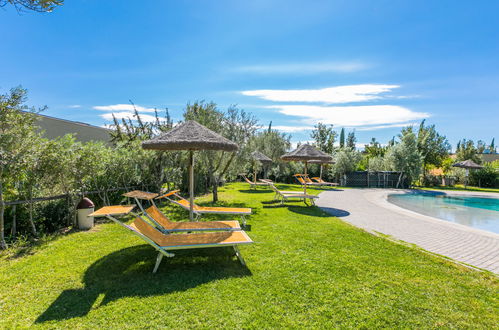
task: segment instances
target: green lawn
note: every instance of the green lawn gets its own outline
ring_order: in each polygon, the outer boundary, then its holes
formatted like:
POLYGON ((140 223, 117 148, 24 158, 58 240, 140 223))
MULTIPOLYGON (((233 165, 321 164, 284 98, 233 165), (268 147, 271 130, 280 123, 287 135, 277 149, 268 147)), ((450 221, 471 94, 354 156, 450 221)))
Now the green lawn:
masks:
MULTIPOLYGON (((135 236, 113 223, 100 224, 93 231, 73 233, 48 242, 24 255, 6 254, 0 259, 0 328, 29 327, 88 328, 161 327, 244 328, 377 327, 418 328, 439 327, 495 328, 499 322, 498 283, 495 275, 475 271, 382 238, 368 234, 326 214, 316 207, 306 207, 301 203, 289 203, 285 206, 270 202, 274 193, 265 190, 249 191, 246 184, 237 183, 221 189, 221 205, 248 205, 255 211, 247 222, 253 226, 249 234, 257 244, 242 247, 241 251, 247 263, 247 268, 241 266, 228 249, 213 249, 184 252, 171 259, 164 259, 157 274, 151 273, 156 257, 155 251, 135 236)), ((186 214, 168 205, 164 210, 177 218, 186 214)), ((281 189, 289 190, 292 186, 282 185, 281 189)))

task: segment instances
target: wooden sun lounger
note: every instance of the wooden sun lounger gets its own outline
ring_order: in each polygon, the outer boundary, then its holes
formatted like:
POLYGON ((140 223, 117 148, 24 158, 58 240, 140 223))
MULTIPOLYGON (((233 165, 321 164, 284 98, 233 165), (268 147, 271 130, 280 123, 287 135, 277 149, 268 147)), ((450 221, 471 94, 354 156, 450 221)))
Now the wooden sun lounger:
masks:
POLYGON ((271 187, 276 193, 275 197, 279 198, 282 204, 289 199, 299 199, 303 200, 306 205, 306 200, 310 201, 311 205, 315 205, 315 201, 313 201, 319 197, 314 195, 304 194, 303 192, 287 191, 281 191, 277 189, 273 184, 271 187))
POLYGON ((158 196, 159 194, 140 191, 136 190, 122 195, 128 197, 135 199, 144 216, 148 218, 158 229, 164 233, 194 231, 212 231, 241 230, 241 228, 238 221, 227 221, 185 222, 173 222, 163 213, 159 209, 154 202, 154 198, 158 196), (150 207, 144 210, 143 206, 139 199, 147 200, 151 203, 150 207))
POLYGON ((200 221, 188 222, 175 222, 171 221, 154 205, 145 210, 148 215, 156 221, 161 227, 162 231, 167 232, 204 231, 228 231, 241 230, 240 226, 239 221, 206 221, 198 222, 200 221))
MULTIPOLYGON (((311 182, 306 181, 305 176, 301 174, 295 174, 294 176, 302 186, 306 185, 309 186, 321 186, 321 184, 315 182, 309 181, 311 182)), ((309 178, 308 180, 310 180, 309 178)))
POLYGON ((340 185, 338 183, 328 182, 327 182, 323 180, 319 177, 312 177, 313 181, 314 180, 318 183, 323 184, 321 185, 332 186, 336 186, 340 185))
POLYGON ((262 179, 260 179, 260 182, 254 182, 250 180, 244 174, 240 174, 247 183, 250 184, 250 189, 256 188, 255 189, 259 186, 268 186, 269 184, 270 183, 266 181, 262 181, 262 179))
POLYGON ((162 260, 163 256, 170 257, 175 255, 169 251, 184 249, 206 248, 213 247, 227 247, 232 246, 240 262, 244 267, 245 263, 238 249, 238 245, 254 243, 244 231, 231 231, 208 233, 184 234, 164 234, 138 216, 131 225, 127 225, 118 220, 116 217, 128 214, 133 210, 134 206, 130 205, 128 206, 112 206, 104 207, 92 213, 88 216, 101 217, 106 217, 111 220, 128 229, 152 246, 158 251, 158 254, 154 268, 152 273, 156 272, 162 260))
MULTIPOLYGON (((240 215, 244 227, 246 225, 246 221, 245 216, 251 214, 251 208, 243 208, 221 207, 205 207, 194 204, 193 207, 193 211, 196 215, 196 218, 199 220, 203 214, 217 214, 236 215, 240 215)), ((179 190, 175 190, 155 198, 157 199, 161 199, 165 198, 171 202, 182 207, 187 210, 191 209, 189 201, 179 195, 178 194, 179 190), (176 201, 173 197, 177 197, 176 201)))

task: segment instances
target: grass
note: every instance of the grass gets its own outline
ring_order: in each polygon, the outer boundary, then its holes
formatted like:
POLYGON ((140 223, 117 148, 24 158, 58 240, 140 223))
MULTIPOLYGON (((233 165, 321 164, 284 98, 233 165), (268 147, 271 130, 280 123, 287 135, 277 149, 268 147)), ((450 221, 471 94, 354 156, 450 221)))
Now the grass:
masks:
MULTIPOLYGON (((249 234, 256 243, 240 249, 247 262, 247 268, 241 266, 228 250, 213 249, 181 252, 174 258, 164 260, 157 274, 150 273, 155 261, 156 252, 138 238, 113 223, 100 224, 90 231, 63 235, 36 248, 27 255, 5 254, 0 261, 0 328, 30 327, 59 328, 142 328, 146 327, 203 328, 244 328, 377 327, 418 328, 444 327, 493 329, 498 323, 498 283, 495 275, 472 270, 359 230, 313 207, 307 207, 298 202, 283 206, 270 202, 274 193, 265 190, 249 191, 246 184, 236 183, 221 189, 221 205, 248 205, 255 211, 247 222, 253 226, 249 234)), ((164 209, 176 218, 187 215, 177 208, 168 206, 164 209)), ((292 186, 281 185, 281 189, 291 190, 292 186)), ((201 204, 208 202, 206 197, 198 200, 201 204)))
POLYGON ((495 188, 482 188, 478 187, 468 186, 465 189, 464 185, 456 185, 451 187, 449 186, 445 186, 425 187, 418 187, 418 189, 427 190, 441 190, 462 191, 471 191, 484 192, 488 192, 499 193, 499 189, 495 188))

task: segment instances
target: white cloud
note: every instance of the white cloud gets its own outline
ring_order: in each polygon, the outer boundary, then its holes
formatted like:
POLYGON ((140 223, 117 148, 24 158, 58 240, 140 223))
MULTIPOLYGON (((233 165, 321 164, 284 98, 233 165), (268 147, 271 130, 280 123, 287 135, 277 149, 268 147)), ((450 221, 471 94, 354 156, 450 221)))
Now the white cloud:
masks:
POLYGON ((303 131, 315 129, 314 128, 313 126, 305 126, 301 125, 299 126, 272 126, 272 128, 286 133, 290 133, 303 131))
POLYGON ((81 105, 70 105, 67 107, 72 108, 74 109, 75 108, 81 108, 81 105))
POLYGON ((264 90, 249 90, 240 92, 244 95, 249 96, 255 96, 266 100, 284 102, 321 102, 330 104, 337 103, 345 103, 370 101, 383 98, 379 94, 385 93, 399 87, 398 85, 374 84, 361 84, 357 85, 350 85, 331 87, 320 89, 286 90, 274 90, 270 89, 264 90))
MULTIPOLYGON (((107 111, 128 111, 132 112, 134 110, 134 106, 131 104, 114 104, 116 105, 95 106, 92 108, 96 110, 107 111)), ((152 113, 156 110, 153 108, 148 108, 137 105, 135 105, 135 108, 140 112, 150 112, 152 113)))
MULTIPOLYGON (((107 113, 100 115, 103 118, 110 121, 113 120, 113 113, 115 117, 115 118, 119 120, 120 119, 127 119, 136 120, 136 119, 133 112, 125 111, 121 111, 123 112, 115 112, 107 113)), ((153 122, 157 119, 153 116, 145 114, 140 114, 139 112, 140 117, 143 122, 153 122)))
POLYGON ((330 124, 342 127, 350 127, 376 125, 401 124, 414 120, 421 120, 430 116, 428 113, 416 112, 404 107, 392 105, 347 106, 322 106, 300 105, 277 105, 273 106, 268 106, 268 108, 278 109, 280 113, 290 116, 302 117, 304 123, 311 125, 321 122, 325 124, 330 124))
POLYGON ((417 125, 417 123, 411 122, 407 122, 409 123, 390 124, 385 125, 373 126, 360 127, 356 128, 356 130, 361 131, 367 131, 384 129, 389 128, 405 127, 410 126, 417 125))
POLYGON ((296 63, 274 64, 252 65, 238 67, 234 69, 234 71, 244 73, 267 74, 300 74, 300 75, 324 73, 346 73, 355 72, 366 69, 368 67, 366 64, 358 62, 320 62, 316 63, 296 63))

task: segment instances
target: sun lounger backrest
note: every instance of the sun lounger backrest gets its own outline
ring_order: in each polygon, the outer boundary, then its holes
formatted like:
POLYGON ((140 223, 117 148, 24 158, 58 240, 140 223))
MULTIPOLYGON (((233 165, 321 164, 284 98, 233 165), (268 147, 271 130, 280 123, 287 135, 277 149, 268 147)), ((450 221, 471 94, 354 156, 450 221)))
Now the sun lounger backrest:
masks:
POLYGON ((295 176, 298 181, 302 184, 306 183, 305 182, 304 179, 300 176, 295 176))
POLYGON ((250 184, 253 184, 255 182, 250 181, 245 175, 241 175, 246 182, 250 184))
POLYGON ((154 219, 153 220, 166 229, 170 229, 171 227, 172 222, 161 212, 159 210, 156 206, 153 205, 147 209, 146 210, 147 214, 151 217, 154 219))
POLYGON ((156 245, 161 246, 162 239, 164 236, 163 234, 154 228, 149 224, 140 218, 136 218, 132 224, 129 226, 137 232, 144 236, 155 243, 156 245))

